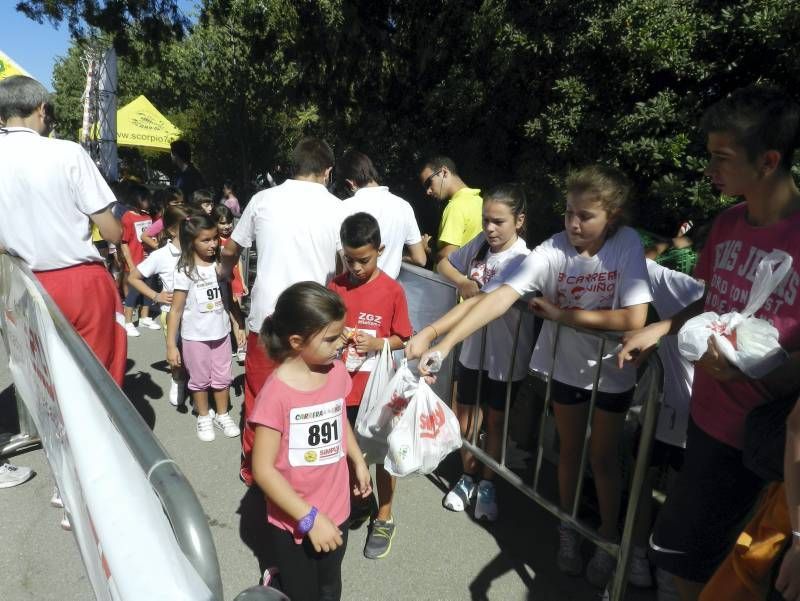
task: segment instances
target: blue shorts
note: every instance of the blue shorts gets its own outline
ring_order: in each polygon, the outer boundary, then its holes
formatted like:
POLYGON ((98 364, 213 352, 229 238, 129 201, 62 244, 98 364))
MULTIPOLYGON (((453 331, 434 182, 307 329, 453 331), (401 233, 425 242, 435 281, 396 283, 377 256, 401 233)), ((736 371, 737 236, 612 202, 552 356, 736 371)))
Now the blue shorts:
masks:
MULTIPOLYGON (((458 363, 458 372, 457 401, 460 405, 471 406, 476 404, 479 370, 469 369, 458 363)), ((489 407, 495 410, 505 412, 507 383, 489 378, 487 372, 483 370, 481 382, 481 401, 488 403, 489 407)), ((512 389, 511 394, 512 403, 516 397, 521 381, 516 381, 511 384, 512 389)))
MULTIPOLYGON (((576 405, 590 402, 592 390, 579 388, 562 383, 552 379, 551 392, 551 398, 554 403, 566 405, 576 405)), ((633 399, 633 388, 629 390, 621 393, 612 393, 602 392, 598 390, 595 405, 597 409, 612 413, 625 413, 629 408, 633 399)))

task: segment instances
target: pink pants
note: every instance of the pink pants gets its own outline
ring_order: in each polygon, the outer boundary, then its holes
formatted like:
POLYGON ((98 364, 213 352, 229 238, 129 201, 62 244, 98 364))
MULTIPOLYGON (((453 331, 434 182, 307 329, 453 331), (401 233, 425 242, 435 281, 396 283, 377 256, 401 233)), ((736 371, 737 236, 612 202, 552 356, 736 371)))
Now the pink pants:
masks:
POLYGON ((200 341, 182 340, 182 356, 184 364, 189 374, 188 389, 192 391, 215 390, 223 390, 228 388, 232 382, 231 361, 231 347, 230 336, 226 335, 224 338, 214 341, 200 341))

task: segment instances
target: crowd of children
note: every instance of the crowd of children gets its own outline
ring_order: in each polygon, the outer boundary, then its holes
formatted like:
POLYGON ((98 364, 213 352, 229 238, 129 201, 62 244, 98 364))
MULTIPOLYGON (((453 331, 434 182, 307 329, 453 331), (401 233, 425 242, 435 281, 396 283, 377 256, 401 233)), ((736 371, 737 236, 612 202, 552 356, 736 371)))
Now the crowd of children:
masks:
MULTIPOLYGON (((519 185, 503 184, 482 194, 482 232, 440 259, 435 270, 456 286, 462 300, 447 314, 413 333, 403 287, 395 281, 398 247, 413 246, 405 261, 422 263, 421 237, 415 228, 395 228, 389 250, 381 231, 394 227, 365 199, 390 197, 366 155, 349 153, 346 189, 362 193, 357 209, 341 209, 338 223, 339 275, 321 272, 315 281, 290 282, 272 295, 264 320, 251 324, 248 350, 241 298, 249 292, 237 261, 241 243, 259 236, 257 212, 267 212, 268 200, 281 198, 283 184, 243 209, 241 230, 233 229, 240 207, 228 183, 222 205, 207 191, 197 190, 187 204, 176 189, 160 192, 155 203, 144 186, 126 184, 118 194, 128 207, 122 215, 121 269, 127 334, 139 336, 132 315, 139 306, 139 326, 166 330, 166 357, 172 371, 170 403, 183 404, 186 385, 196 412, 197 438, 212 441, 215 428, 231 438, 241 434, 229 412, 233 341, 241 354, 261 343, 270 366, 244 417, 252 436, 244 482, 258 484, 267 498, 269 534, 285 590, 292 600, 341 598, 341 564, 352 524, 371 520, 364 555, 375 560, 389 555, 397 527, 392 509, 398 482, 378 463, 374 487, 352 428, 368 379, 385 344, 419 360, 423 376, 431 360, 459 350, 455 408, 463 436, 471 438, 477 428, 486 431, 486 453, 499 459, 505 415, 529 369, 548 379, 559 444, 557 472, 559 503, 566 515, 573 512, 587 421, 591 418, 588 457, 598 505, 600 536, 618 542, 625 485, 618 453, 636 382, 636 364, 662 339, 658 351, 665 368, 664 397, 656 433, 655 462, 673 467, 677 474, 651 534, 648 501, 638 528, 630 582, 651 587, 649 555, 657 567, 661 598, 714 599, 715 571, 726 563, 740 525, 753 510, 765 483, 742 463, 742 441, 747 413, 767 400, 799 393, 800 319, 794 306, 799 278, 794 268, 759 314, 775 326, 788 357, 785 365, 759 382, 745 378, 712 343, 696 367, 680 357, 675 335, 689 317, 711 309, 721 313, 743 309, 758 260, 776 247, 800 259, 800 195, 789 170, 800 130, 800 111, 778 91, 756 87, 740 91, 710 109, 702 122, 711 159, 706 173, 723 194, 744 200, 716 218, 692 278, 647 259, 638 233, 626 224, 632 191, 620 170, 598 164, 574 171, 565 181, 564 229, 530 250, 524 240, 528 202, 519 185), (589 409, 598 361, 598 339, 584 330, 622 333, 622 349, 605 348, 593 413, 589 409), (226 244, 236 249, 232 281, 227 281, 219 250, 226 244), (392 257, 392 274, 379 268, 383 254, 392 257), (161 326, 149 315, 150 305, 161 306, 161 326), (533 315, 545 319, 540 332, 534 336, 533 315), (529 313, 512 307, 520 298, 529 302, 529 313), (660 321, 647 320, 651 303, 660 321)), ((461 512, 474 504, 474 518, 495 521, 501 514, 492 470, 461 450, 462 473, 442 499, 444 508, 461 512)), ((560 523, 557 566, 604 588, 617 567, 614 557, 599 546, 584 567, 579 533, 566 521, 560 523)), ((787 460, 785 489, 776 498, 785 503, 785 559, 771 559, 800 565, 800 472, 787 460)), ((288 190, 329 183, 330 170, 318 146, 314 171, 288 183, 288 190)), ((776 586, 791 599, 800 599, 800 581, 785 568, 776 586)), ((328 243, 330 223, 313 245, 328 243)), ((279 252, 277 240, 258 252, 279 252)), ((322 203, 327 192, 313 188, 322 203)), ((796 434, 796 415, 788 434, 796 434)))

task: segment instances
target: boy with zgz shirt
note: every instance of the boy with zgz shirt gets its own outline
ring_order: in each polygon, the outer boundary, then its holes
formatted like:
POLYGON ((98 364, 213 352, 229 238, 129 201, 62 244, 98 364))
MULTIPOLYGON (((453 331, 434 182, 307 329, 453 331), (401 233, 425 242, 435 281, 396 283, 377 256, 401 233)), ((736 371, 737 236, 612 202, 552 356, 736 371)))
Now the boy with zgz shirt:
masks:
MULTIPOLYGON (((352 379, 352 389, 346 400, 348 418, 353 426, 370 375, 387 338, 392 350, 401 349, 413 333, 404 292, 401 286, 377 267, 378 258, 383 250, 379 225, 373 216, 362 212, 349 216, 343 221, 340 232, 343 258, 348 271, 336 277, 328 286, 341 296, 347 308, 345 325, 351 331, 343 359, 352 379)), ((374 560, 388 555, 395 532, 395 526, 392 514, 392 502, 397 480, 380 464, 376 464, 376 480, 378 495, 378 512, 370 527, 370 532, 364 550, 364 556, 374 560)), ((354 512, 360 511, 357 505, 354 512)))

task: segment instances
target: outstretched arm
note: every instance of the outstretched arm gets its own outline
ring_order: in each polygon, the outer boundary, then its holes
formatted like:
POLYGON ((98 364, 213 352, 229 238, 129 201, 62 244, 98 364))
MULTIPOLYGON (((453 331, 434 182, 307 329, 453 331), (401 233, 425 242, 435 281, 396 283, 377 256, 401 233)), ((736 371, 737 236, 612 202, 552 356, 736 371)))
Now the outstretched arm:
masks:
POLYGON ((446 356, 458 342, 462 341, 485 325, 501 316, 520 298, 520 294, 509 285, 503 285, 487 294, 478 296, 478 301, 450 330, 439 343, 423 354, 420 360, 420 371, 424 373, 426 364, 430 355, 435 352, 441 353, 442 357, 446 356))

